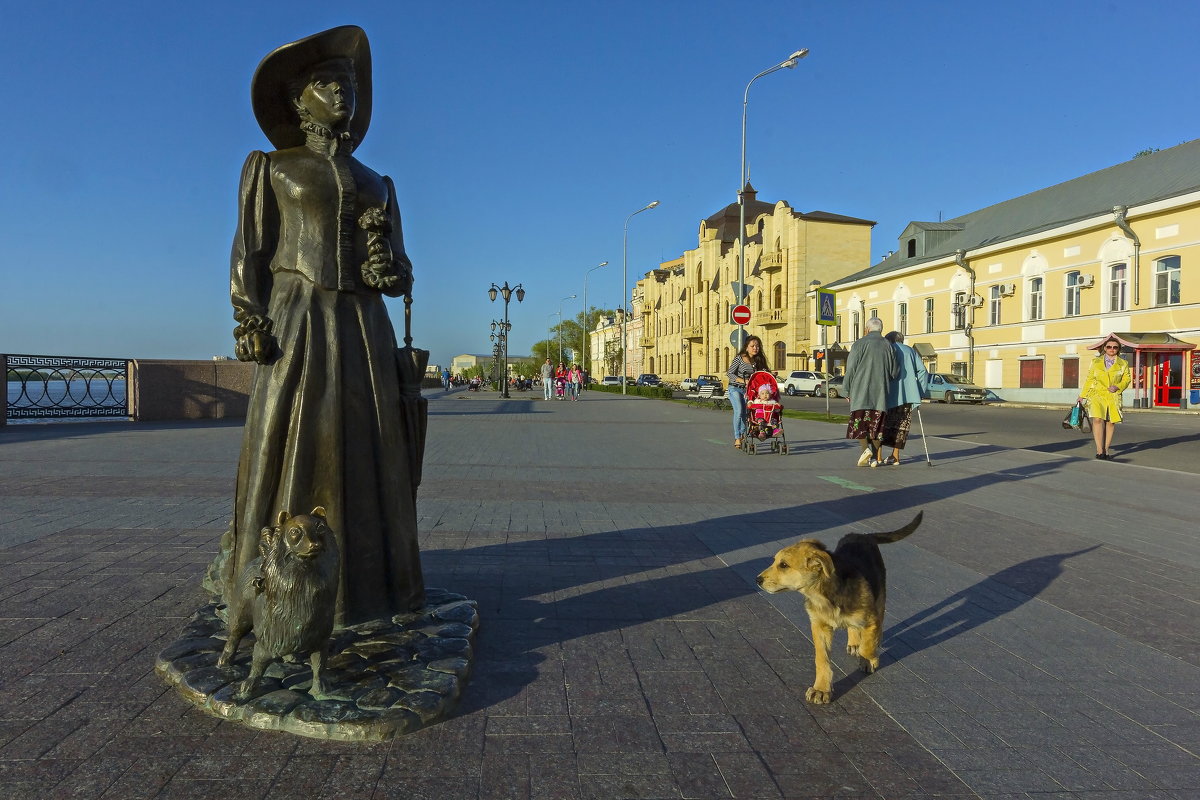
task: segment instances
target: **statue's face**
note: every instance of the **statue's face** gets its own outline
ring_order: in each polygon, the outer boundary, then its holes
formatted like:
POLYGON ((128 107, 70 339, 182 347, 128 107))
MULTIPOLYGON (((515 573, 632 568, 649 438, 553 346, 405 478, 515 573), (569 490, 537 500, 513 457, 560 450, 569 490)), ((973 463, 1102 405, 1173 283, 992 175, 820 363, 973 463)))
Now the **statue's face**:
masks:
POLYGON ((297 100, 298 105, 306 109, 312 121, 330 128, 335 128, 350 120, 354 115, 356 104, 356 88, 353 76, 345 68, 330 66, 317 68, 313 73, 309 82, 297 100))

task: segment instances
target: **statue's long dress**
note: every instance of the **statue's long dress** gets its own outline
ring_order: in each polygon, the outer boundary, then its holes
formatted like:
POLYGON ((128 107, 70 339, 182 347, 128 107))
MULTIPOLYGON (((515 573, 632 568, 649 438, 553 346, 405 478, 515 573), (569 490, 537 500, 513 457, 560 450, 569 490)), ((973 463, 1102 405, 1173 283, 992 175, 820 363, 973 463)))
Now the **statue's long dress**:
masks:
POLYGON ((267 318, 280 349, 277 360, 256 367, 237 477, 232 553, 222 572, 227 598, 234 576, 258 555, 259 530, 272 523, 281 509, 297 515, 322 505, 340 546, 342 571, 336 619, 339 627, 411 610, 423 604, 424 590, 418 548, 415 504, 400 399, 395 336, 380 292, 365 285, 359 269, 366 258, 366 233, 357 224, 362 211, 383 207, 392 222, 392 252, 407 270, 393 184, 350 157, 345 144, 309 133, 308 145, 270 153, 252 152, 243 169, 239 198, 239 226, 232 253, 231 288, 236 320, 252 327, 267 318))

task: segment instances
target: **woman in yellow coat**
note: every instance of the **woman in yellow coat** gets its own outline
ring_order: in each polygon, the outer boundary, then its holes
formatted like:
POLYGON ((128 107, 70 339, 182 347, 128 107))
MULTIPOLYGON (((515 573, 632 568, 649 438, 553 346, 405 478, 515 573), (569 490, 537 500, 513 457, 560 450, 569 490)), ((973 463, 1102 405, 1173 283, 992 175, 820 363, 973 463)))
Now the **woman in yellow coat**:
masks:
POLYGON ((1109 449, 1116 424, 1122 421, 1121 404, 1121 392, 1130 385, 1132 375, 1128 362, 1119 357, 1120 343, 1114 339, 1108 339, 1100 349, 1100 354, 1092 360, 1079 400, 1088 402, 1087 410, 1090 417, 1097 454, 1096 459, 1106 460, 1110 459, 1109 449))

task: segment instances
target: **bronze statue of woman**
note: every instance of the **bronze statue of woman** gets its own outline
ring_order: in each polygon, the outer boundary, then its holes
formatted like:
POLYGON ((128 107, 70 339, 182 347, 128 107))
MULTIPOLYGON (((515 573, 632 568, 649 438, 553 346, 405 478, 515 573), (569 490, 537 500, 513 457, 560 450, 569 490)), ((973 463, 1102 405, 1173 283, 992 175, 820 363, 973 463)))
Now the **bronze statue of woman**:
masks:
POLYGON ((276 151, 250 153, 241 175, 238 225, 231 258, 231 292, 235 321, 236 355, 256 364, 237 476, 234 517, 218 572, 227 598, 236 575, 259 554, 259 531, 283 511, 298 513, 321 505, 342 553, 335 624, 343 626, 412 610, 423 605, 424 589, 417 541, 413 453, 419 444, 403 417, 395 335, 382 298, 410 294, 412 277, 393 184, 351 156, 367 129, 371 113, 371 58, 365 31, 346 25, 280 47, 263 59, 252 81, 252 103, 257 120, 276 151))

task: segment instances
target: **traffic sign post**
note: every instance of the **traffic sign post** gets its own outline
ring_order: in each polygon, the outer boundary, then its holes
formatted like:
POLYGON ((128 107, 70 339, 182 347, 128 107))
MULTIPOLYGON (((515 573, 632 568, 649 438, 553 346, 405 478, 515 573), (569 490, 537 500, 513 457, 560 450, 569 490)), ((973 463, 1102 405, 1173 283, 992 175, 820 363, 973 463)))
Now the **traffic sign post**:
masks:
POLYGON ((732 323, 741 326, 748 324, 751 319, 751 309, 745 305, 737 305, 731 309, 731 319, 732 323))
POLYGON ((736 328, 731 332, 730 339, 731 346, 736 352, 740 353, 744 346, 746 341, 750 337, 743 328, 736 328))
POLYGON ((816 293, 817 299, 817 325, 831 326, 836 324, 836 292, 824 289, 817 289, 816 293))

